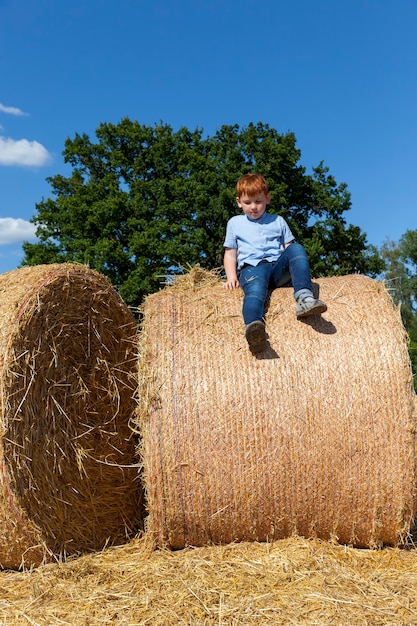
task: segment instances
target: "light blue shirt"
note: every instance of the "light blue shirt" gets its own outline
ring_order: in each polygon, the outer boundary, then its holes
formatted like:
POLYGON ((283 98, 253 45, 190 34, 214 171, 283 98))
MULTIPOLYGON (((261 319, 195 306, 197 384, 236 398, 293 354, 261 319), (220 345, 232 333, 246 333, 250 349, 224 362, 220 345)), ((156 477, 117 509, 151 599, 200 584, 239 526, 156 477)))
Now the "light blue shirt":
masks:
POLYGON ((259 219, 252 219, 244 214, 235 216, 230 219, 227 224, 224 247, 237 249, 238 269, 244 264, 256 266, 261 260, 272 261, 277 260, 284 250, 284 246, 295 239, 287 223, 281 216, 265 213, 259 219))

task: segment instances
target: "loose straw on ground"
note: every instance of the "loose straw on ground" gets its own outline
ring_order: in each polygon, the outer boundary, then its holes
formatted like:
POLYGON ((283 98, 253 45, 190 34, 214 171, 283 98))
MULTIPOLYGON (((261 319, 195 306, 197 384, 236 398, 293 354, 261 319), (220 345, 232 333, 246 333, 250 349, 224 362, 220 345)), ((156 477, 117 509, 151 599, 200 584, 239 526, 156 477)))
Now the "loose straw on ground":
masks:
POLYGON ((149 511, 148 529, 157 544, 177 549, 189 545, 225 544, 235 541, 268 541, 297 535, 327 539, 362 547, 402 544, 411 528, 416 510, 416 465, 415 398, 405 330, 384 284, 361 275, 326 278, 314 282, 329 310, 322 316, 296 320, 292 287, 273 290, 266 316, 269 346, 265 353, 253 357, 245 343, 241 313, 242 291, 226 292, 219 280, 197 268, 171 286, 147 298, 143 310, 139 388, 142 395, 137 417, 143 436, 144 479, 149 511))
POLYGON ((112 548, 62 564, 45 565, 31 572, 0 572, 0 622, 8 626, 101 626, 105 625, 130 626, 289 626, 347 626, 414 626, 417 622, 417 565, 415 549, 385 548, 379 551, 355 549, 317 540, 291 538, 269 543, 246 542, 224 546, 203 547, 181 551, 153 550, 146 536, 132 541, 122 547, 112 548))
POLYGON ((137 327, 133 315, 106 278, 84 266, 68 264, 58 264, 17 269, 0 276, 0 399, 1 403, 0 462, 0 565, 4 567, 35 566, 48 559, 100 549, 105 545, 126 541, 137 530, 141 514, 141 493, 135 449, 136 443, 129 423, 135 410, 134 391, 136 387, 137 327))

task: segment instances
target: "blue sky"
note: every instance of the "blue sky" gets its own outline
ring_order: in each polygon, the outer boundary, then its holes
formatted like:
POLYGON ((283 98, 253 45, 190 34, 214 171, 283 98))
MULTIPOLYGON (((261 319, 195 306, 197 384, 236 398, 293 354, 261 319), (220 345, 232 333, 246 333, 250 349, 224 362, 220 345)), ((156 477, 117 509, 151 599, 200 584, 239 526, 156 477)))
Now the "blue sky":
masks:
POLYGON ((224 124, 266 123, 281 133, 294 132, 307 172, 323 160, 339 183, 346 182, 352 197, 352 210, 345 214, 346 221, 362 228, 369 242, 379 247, 388 237, 396 242, 406 230, 417 228, 417 0, 151 0, 70 0, 0 0, 0 273, 16 268, 22 259, 22 240, 33 240, 33 227, 29 222, 37 202, 52 195, 46 177, 70 172, 62 158, 65 139, 84 132, 93 140, 100 122, 118 123, 124 116, 150 126, 161 121, 174 127, 202 128, 205 134, 211 135, 224 124))

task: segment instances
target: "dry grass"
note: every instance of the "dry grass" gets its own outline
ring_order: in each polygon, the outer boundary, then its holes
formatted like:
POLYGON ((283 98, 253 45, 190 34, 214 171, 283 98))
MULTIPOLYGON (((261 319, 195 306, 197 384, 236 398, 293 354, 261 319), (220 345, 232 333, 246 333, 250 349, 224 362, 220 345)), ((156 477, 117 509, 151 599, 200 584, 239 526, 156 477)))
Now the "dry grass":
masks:
POLYGON ((270 541, 294 535, 330 539, 360 547, 402 544, 413 521, 416 507, 416 427, 415 402, 406 334, 388 292, 381 283, 360 275, 320 279, 315 286, 328 305, 327 313, 298 322, 291 288, 276 289, 272 294, 266 318, 270 347, 257 358, 249 352, 244 337, 241 313, 242 291, 226 292, 217 277, 196 268, 174 285, 148 297, 143 308, 144 319, 141 333, 138 426, 143 432, 144 479, 149 511, 149 530, 159 545, 180 548, 190 545, 226 544, 235 541, 270 541))
POLYGON ((118 548, 109 549, 62 564, 45 565, 32 572, 0 572, 0 623, 9 626, 48 626, 55 625, 82 626, 170 626, 213 625, 256 626, 260 624, 310 626, 335 625, 374 626, 411 625, 417 623, 417 563, 415 551, 387 548, 380 551, 361 550, 316 540, 294 538, 268 543, 246 543, 190 549, 176 552, 150 550, 149 537, 145 537, 118 548))
POLYGON ((0 386, 1 411, 0 418, 0 563, 7 567, 19 567, 22 563, 34 565, 60 554, 71 554, 100 549, 106 544, 121 543, 137 532, 141 509, 135 442, 129 423, 135 410, 134 392, 136 388, 137 326, 132 314, 106 278, 84 266, 65 264, 24 268, 0 275, 0 343, 1 347, 0 386))

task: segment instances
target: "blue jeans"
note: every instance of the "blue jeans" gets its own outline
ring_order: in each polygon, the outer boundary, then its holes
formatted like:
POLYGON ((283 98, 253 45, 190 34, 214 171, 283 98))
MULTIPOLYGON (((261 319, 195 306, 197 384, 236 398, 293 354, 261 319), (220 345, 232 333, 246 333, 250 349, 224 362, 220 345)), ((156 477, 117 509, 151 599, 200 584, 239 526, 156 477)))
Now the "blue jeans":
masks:
POLYGON ((244 265, 239 274, 239 281, 244 293, 242 314, 246 325, 252 322, 263 318, 265 302, 269 289, 285 286, 292 283, 295 298, 304 293, 312 293, 312 288, 309 264, 306 252, 302 245, 294 242, 288 246, 277 260, 272 262, 262 261, 256 266, 244 265))

